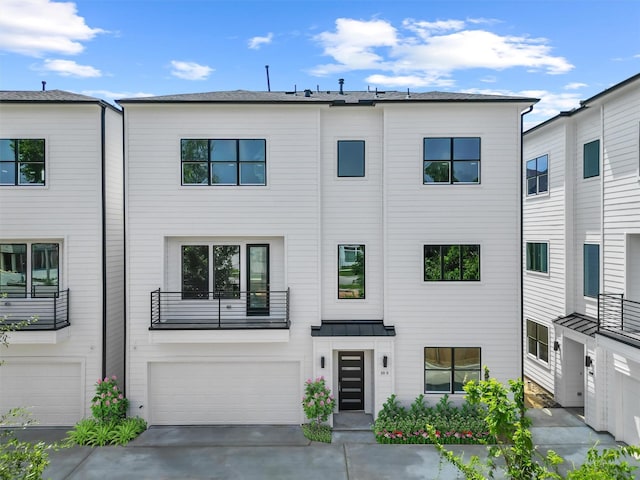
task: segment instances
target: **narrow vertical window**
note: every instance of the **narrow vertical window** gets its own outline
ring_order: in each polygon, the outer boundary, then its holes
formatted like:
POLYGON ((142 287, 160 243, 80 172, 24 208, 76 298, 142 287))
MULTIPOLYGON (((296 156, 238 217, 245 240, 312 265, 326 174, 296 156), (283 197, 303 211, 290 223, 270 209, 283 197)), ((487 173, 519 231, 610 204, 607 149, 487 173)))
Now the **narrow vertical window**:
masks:
POLYGON ((600 270, 599 262, 599 245, 595 244, 584 244, 583 253, 583 274, 584 296, 593 297, 597 297, 599 293, 599 268, 600 270))
POLYGON ((365 245, 338 245, 338 299, 365 299, 365 245))
POLYGON ((26 297, 27 289, 27 244, 0 244, 0 295, 5 294, 10 297, 26 297))
POLYGON ((338 177, 365 177, 365 141, 350 140, 348 141, 338 141, 338 177))
POLYGON ((214 269, 214 292, 223 298, 240 298, 240 246, 236 245, 217 245, 213 247, 214 269))
POLYGON ((585 179, 597 176, 599 176, 600 158, 600 140, 596 140, 591 142, 584 144, 583 153, 583 175, 585 179))
POLYGON ((205 245, 190 245, 182 247, 182 299, 204 299, 208 298, 209 284, 209 247, 205 245))
POLYGON ((59 248, 58 244, 46 243, 34 243, 32 246, 31 279, 32 297, 55 296, 58 294, 59 284, 59 248))

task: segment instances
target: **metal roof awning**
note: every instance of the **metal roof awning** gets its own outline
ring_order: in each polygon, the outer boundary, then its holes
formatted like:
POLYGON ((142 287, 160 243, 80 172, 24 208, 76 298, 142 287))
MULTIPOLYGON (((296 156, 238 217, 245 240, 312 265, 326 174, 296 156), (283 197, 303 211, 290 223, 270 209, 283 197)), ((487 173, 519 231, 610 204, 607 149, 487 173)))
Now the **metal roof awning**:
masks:
POLYGON ((333 337, 346 336, 350 337, 357 336, 396 336, 395 329, 393 326, 385 326, 382 320, 323 320, 321 326, 311 326, 311 335, 314 337, 333 337))
POLYGON ((553 321, 554 324, 568 328, 582 334, 592 337, 594 337, 598 326, 597 319, 589 316, 577 313, 573 313, 567 316, 559 318, 553 321))

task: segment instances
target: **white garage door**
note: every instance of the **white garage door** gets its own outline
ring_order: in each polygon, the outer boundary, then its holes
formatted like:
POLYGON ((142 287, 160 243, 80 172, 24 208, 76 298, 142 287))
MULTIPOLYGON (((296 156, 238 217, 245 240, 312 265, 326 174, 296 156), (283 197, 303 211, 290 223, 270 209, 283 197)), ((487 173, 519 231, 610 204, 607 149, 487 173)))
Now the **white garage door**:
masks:
POLYGON ((209 363, 197 362, 191 363, 149 363, 149 389, 150 423, 161 425, 222 424, 297 424, 302 420, 299 362, 241 362, 231 363, 213 362, 209 363))
POLYGON ((73 425, 83 417, 83 411, 82 404, 83 398, 80 363, 33 363, 29 362, 17 363, 9 359, 0 368, 0 412, 6 412, 9 408, 26 407, 39 425, 56 425, 69 426, 73 425))

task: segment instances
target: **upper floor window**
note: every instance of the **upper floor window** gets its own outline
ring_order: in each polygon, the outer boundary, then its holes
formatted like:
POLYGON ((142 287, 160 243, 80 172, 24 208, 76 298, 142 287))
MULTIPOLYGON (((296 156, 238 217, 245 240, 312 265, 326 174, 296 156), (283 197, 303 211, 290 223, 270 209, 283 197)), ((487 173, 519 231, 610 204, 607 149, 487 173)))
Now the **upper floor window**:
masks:
POLYGON ((343 140, 338 142, 338 177, 365 177, 365 142, 358 140, 343 140))
POLYGON ((365 245, 338 245, 338 299, 365 299, 365 245))
POLYGON ((584 144, 583 151, 583 178, 587 178, 599 176, 600 156, 600 140, 596 140, 591 142, 584 144))
POLYGON ((45 139, 0 139, 0 185, 45 185, 45 139))
POLYGON ((470 381, 479 381, 481 369, 481 349, 477 347, 425 347, 424 352, 425 380, 425 393, 464 393, 463 386, 470 381))
POLYGON ((527 195, 535 195, 548 192, 548 155, 544 155, 528 161, 527 162, 526 167, 527 195))
POLYGON ((445 138, 423 138, 423 184, 430 184, 476 184, 480 182, 480 137, 461 137, 453 138, 447 137, 445 138))
POLYGON ((480 281, 480 245, 424 245, 424 281, 480 281))
POLYGON ((266 185, 266 141, 262 139, 181 139, 182 185, 266 185))
POLYGON ((529 271, 548 273, 548 243, 538 243, 526 242, 526 269, 529 271))
POLYGON ((544 362, 548 362, 548 327, 547 327, 527 319, 527 350, 529 354, 544 362))
POLYGON ((11 297, 26 297, 29 290, 32 297, 39 297, 57 295, 59 288, 59 244, 55 243, 1 243, 0 248, 0 295, 5 294, 11 297))
POLYGON ((600 267, 599 252, 599 244, 584 244, 583 249, 583 290, 584 296, 593 297, 597 297, 599 293, 599 271, 600 267))

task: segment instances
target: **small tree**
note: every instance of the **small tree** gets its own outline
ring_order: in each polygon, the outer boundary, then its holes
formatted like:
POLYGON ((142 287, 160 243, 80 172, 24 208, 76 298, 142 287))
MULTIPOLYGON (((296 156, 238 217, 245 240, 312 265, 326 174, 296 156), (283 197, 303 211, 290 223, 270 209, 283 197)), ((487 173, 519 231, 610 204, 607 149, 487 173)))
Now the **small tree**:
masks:
POLYGON ((302 400, 302 405, 306 416, 312 422, 307 426, 303 426, 303 431, 306 437, 313 440, 331 443, 331 431, 329 425, 324 425, 333 411, 335 406, 335 400, 329 388, 325 386, 325 381, 323 377, 319 377, 314 381, 308 379, 305 383, 305 394, 302 400))
POLYGON ((558 466, 565 461, 551 449, 545 457, 538 453, 533 443, 530 430, 531 420, 525 416, 526 408, 524 402, 524 385, 522 380, 509 380, 509 389, 493 378, 489 378, 489 371, 485 367, 485 379, 479 382, 471 381, 464 386, 468 403, 475 405, 483 405, 486 409, 486 421, 491 435, 497 439, 495 444, 488 447, 488 457, 483 464, 477 456, 472 456, 467 463, 461 456, 447 450, 440 444, 433 427, 428 428, 430 437, 442 456, 462 472, 467 479, 478 480, 495 477, 498 466, 496 459, 503 458, 504 464, 501 468, 505 478, 519 480, 567 479, 572 480, 631 480, 635 478, 633 471, 637 468, 620 459, 640 455, 640 447, 628 446, 606 449, 599 453, 594 445, 588 452, 586 460, 581 466, 569 471, 565 478, 558 473, 558 466))

